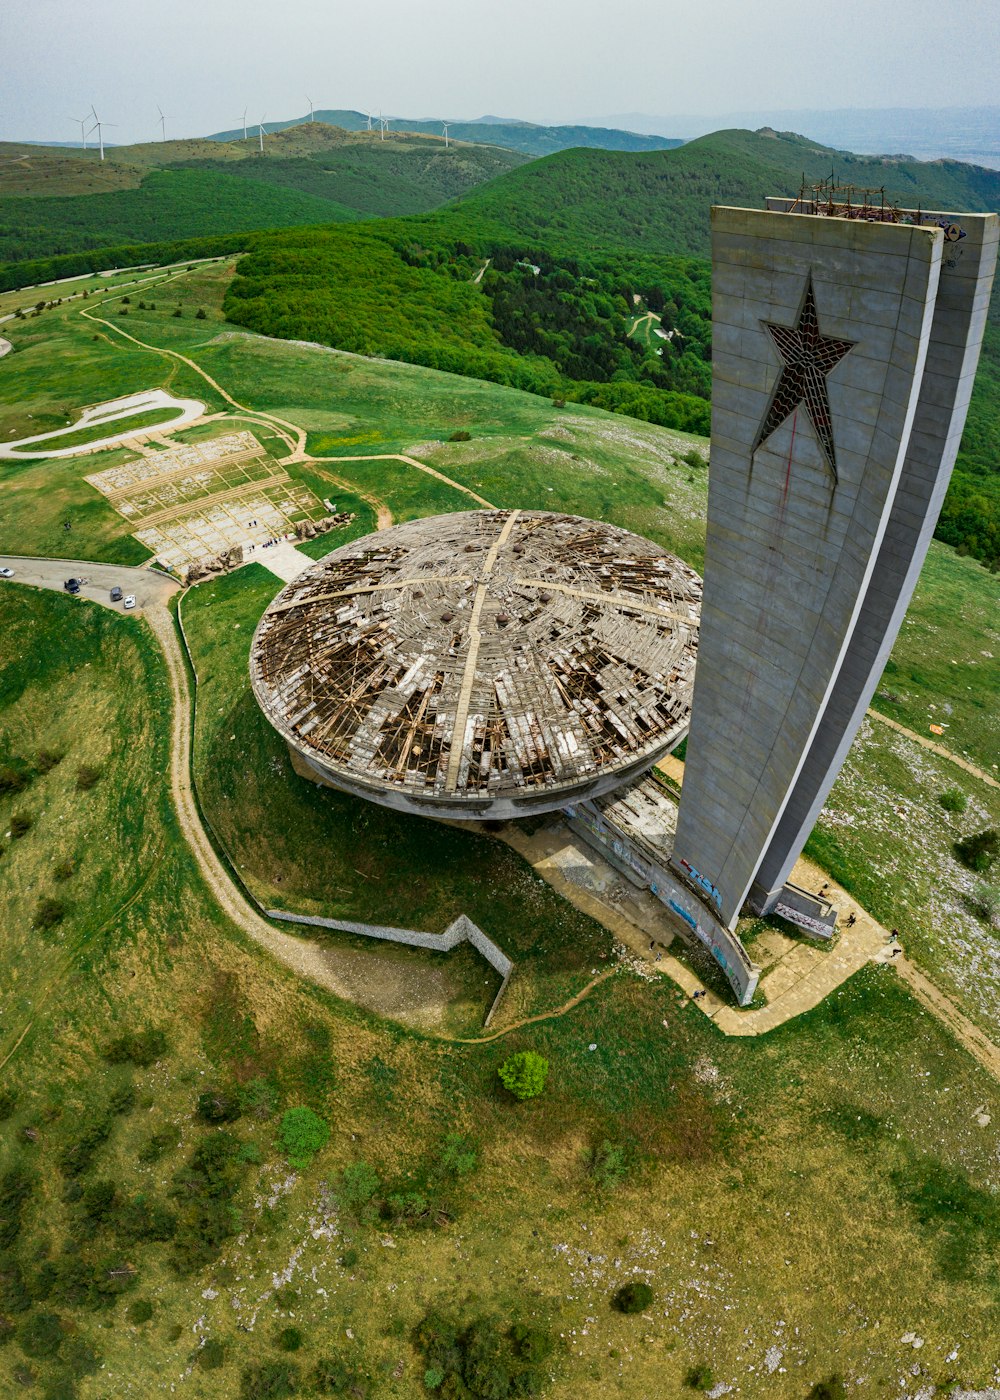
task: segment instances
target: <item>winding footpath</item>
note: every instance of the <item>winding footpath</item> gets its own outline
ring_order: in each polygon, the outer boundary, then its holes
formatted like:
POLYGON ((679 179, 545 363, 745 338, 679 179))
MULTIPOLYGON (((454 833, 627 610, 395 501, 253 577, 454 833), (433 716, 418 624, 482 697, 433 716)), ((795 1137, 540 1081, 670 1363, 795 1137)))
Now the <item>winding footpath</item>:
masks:
MULTIPOLYGON (((169 604, 179 587, 173 579, 146 568, 128 568, 82 561, 0 558, 0 563, 14 567, 17 582, 60 590, 68 572, 87 573, 82 595, 109 607, 108 589, 115 583, 133 593, 164 654, 171 688, 170 788, 179 824, 214 901, 240 930, 299 977, 306 977, 342 999, 364 1002, 358 982, 344 974, 343 960, 314 941, 298 938, 273 927, 246 899, 219 856, 203 825, 192 785, 193 703, 186 660, 169 604)), ((802 977, 794 995, 782 996, 758 1011, 738 1012, 708 993, 693 1003, 726 1035, 759 1035, 808 1010, 867 961, 889 962, 919 1000, 994 1078, 1000 1080, 1000 1050, 949 998, 903 956, 887 956, 888 933, 844 891, 834 889, 841 908, 854 910, 868 937, 852 956, 825 956, 826 975, 802 977)), ((176 351, 146 344, 111 322, 82 309, 80 314, 141 348, 179 361, 201 376, 241 418, 269 427, 289 446, 289 461, 320 462, 396 460, 430 475, 490 509, 497 508, 475 492, 416 459, 399 453, 337 458, 314 458, 306 452, 306 430, 277 416, 243 406, 194 361, 176 351)), ((614 966, 597 975, 562 1006, 522 1018, 482 1037, 462 1037, 427 1031, 431 1038, 467 1045, 490 1043, 525 1026, 567 1015, 619 969, 614 966)), ((998 781, 951 753, 872 710, 876 718, 995 787, 998 781)), ((393 524, 387 504, 323 467, 314 467, 324 478, 365 499, 376 512, 379 530, 393 524)), ((701 983, 684 965, 669 957, 660 966, 689 996, 701 983)), ((614 932, 617 926, 594 900, 589 912, 614 932)), ((541 852, 524 852, 527 859, 559 889, 559 883, 542 869, 541 852)), ((30 1022, 0 1065, 6 1064, 30 1028, 30 1022)), ((582 896, 568 888, 563 892, 577 903, 582 896)))

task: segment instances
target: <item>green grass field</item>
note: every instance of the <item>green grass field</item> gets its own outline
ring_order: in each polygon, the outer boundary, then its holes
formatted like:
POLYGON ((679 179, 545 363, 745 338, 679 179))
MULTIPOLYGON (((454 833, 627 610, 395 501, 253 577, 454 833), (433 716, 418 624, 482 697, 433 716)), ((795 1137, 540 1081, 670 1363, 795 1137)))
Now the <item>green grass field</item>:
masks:
MULTIPOLYGON (((98 1400, 179 1383, 193 1396, 245 1400, 245 1369, 288 1363, 307 1394, 318 1359, 332 1356, 369 1379, 371 1400, 415 1400, 428 1394, 411 1330, 431 1305, 547 1321, 558 1340, 547 1393, 555 1400, 685 1395, 684 1375, 699 1364, 752 1400, 799 1400, 834 1371, 882 1396, 922 1385, 992 1384, 1000 1309, 995 1181, 1000 1116, 995 1085, 885 969, 868 967, 813 1011, 763 1038, 726 1039, 668 983, 618 972, 569 1013, 478 1046, 447 1039, 472 1033, 496 985, 472 954, 446 959, 330 938, 330 952, 364 961, 367 1008, 339 1002, 286 972, 224 920, 204 890, 167 800, 166 677, 143 622, 14 584, 0 592, 0 763, 27 778, 22 791, 0 791, 0 923, 6 935, 0 1026, 0 1176, 21 1167, 30 1185, 0 1224, 0 1388, 98 1400), (412 1188, 450 1130, 472 1138, 478 1162, 442 1226, 353 1221, 340 1194, 343 1167, 365 1160, 392 1192, 412 1188), (308 1168, 291 1173, 277 1144, 279 1114, 304 1104, 326 1118, 331 1139, 308 1168), (530 1048, 551 1061, 542 1099, 518 1106, 499 1087, 495 1071, 510 1050, 530 1048), (150 1067, 108 1063, 100 1054, 114 1035, 154 1025, 166 1031, 166 1055, 150 1067), (227 1133, 239 1143, 220 1180, 231 1209, 210 1207, 194 1155, 227 1133), (649 1277, 656 1298, 642 1318, 612 1312, 609 1295, 628 1276, 649 1277), (218 1128, 195 1112, 206 1088, 234 1099, 240 1118, 218 1128), (603 1142, 620 1150, 621 1176, 599 1188, 588 1164, 603 1142), (393 1018, 404 987, 417 1005, 442 1007, 421 1032, 393 1018), (219 1370, 193 1365, 203 1337, 223 1344, 219 1370), (136 1234, 147 1206, 163 1211, 159 1240, 136 1234), (294 1324, 304 1336, 294 1355, 279 1351, 277 1332, 294 1324), (35 927, 45 899, 66 906, 50 928, 35 927), (101 769, 94 787, 78 790, 82 766, 101 769)), ((329 476, 383 499, 400 518, 472 505, 459 491, 398 462, 348 463, 346 455, 404 450, 501 505, 554 506, 633 525, 699 562, 707 471, 690 456, 705 444, 662 429, 424 370, 261 341, 226 327, 217 309, 224 275, 210 266, 172 284, 166 312, 130 312, 129 332, 188 354, 240 401, 306 426, 311 450, 341 459, 294 468, 313 489, 356 515, 350 535, 372 528, 373 508, 329 476)), ((191 590, 182 607, 200 678, 194 760, 202 804, 249 886, 269 902, 437 929, 464 910, 520 960, 500 1022, 557 1005, 611 962, 611 936, 556 898, 506 846, 350 800, 300 780, 250 696, 245 663, 253 625, 281 583, 256 565, 191 590)), ((985 1025, 1000 1004, 994 936, 962 905, 968 882, 948 853, 953 836, 999 817, 973 779, 869 721, 813 839, 813 852, 903 938, 913 958, 985 1025), (936 800, 945 785, 971 794, 966 814, 949 816, 936 800)), ((211 398, 194 371, 86 325, 75 303, 8 326, 18 351, 0 362, 0 437, 25 418, 10 365, 25 366, 31 420, 61 427, 83 403, 158 385, 211 398)), ((923 731, 930 701, 949 704, 968 751, 988 759, 997 717, 966 698, 980 678, 975 610, 985 572, 936 545, 885 685, 908 691, 888 712, 923 731)), ((135 545, 74 460, 3 466, 0 547, 123 559, 135 545)), ((310 542, 314 558, 349 534, 310 542)))
MULTIPOLYGON (((190 1395, 243 1399, 245 1370, 289 1359, 306 1387, 319 1357, 337 1357, 371 1379, 371 1396, 411 1400, 427 1393, 410 1331, 431 1305, 547 1320, 558 1338, 548 1393, 555 1399, 682 1393, 686 1370, 701 1363, 746 1395, 795 1400, 834 1370, 889 1394, 914 1364, 905 1331, 925 1339, 918 1361, 934 1381, 988 1385, 1000 1287, 993 1256, 996 1128, 977 1126, 979 1106, 996 1098, 988 1080, 884 970, 868 970, 807 1016, 760 1040, 726 1040, 668 984, 618 974, 572 1013, 486 1046, 458 1046, 369 1017, 298 982, 241 939, 211 908, 174 825, 166 795, 162 673, 144 625, 56 595, 5 591, 0 675, 6 756, 37 763, 41 747, 55 746, 62 760, 0 806, 0 815, 28 807, 37 821, 4 852, 3 925, 14 932, 15 963, 2 1014, 0 1175, 20 1167, 29 1184, 0 1256, 0 1287, 13 1340, 0 1352, 0 1377, 13 1394, 29 1374, 45 1392, 91 1399, 172 1383, 207 1337, 222 1344, 220 1369, 189 1371, 190 1395), (470 1137, 479 1165, 451 1203, 451 1225, 359 1224, 335 1207, 342 1168, 363 1159, 388 1183, 416 1175, 448 1130, 470 1137), (224 1185, 236 1217, 194 1270, 185 1262, 201 1227, 193 1155, 229 1133, 240 1146, 224 1185), (304 1103, 330 1122, 331 1140, 308 1168, 290 1174, 275 1141, 281 1111, 304 1103), (551 1061, 544 1099, 519 1107, 498 1088, 495 1069, 511 1049, 532 1047, 551 1061), (167 1031, 163 1056, 151 1066, 108 1063, 101 1055, 115 1037, 149 1025, 167 1031), (645 1318, 625 1318, 609 1309, 611 1291, 636 1272, 655 1287, 645 1318), (598 1189, 586 1161, 602 1141, 623 1148, 623 1178, 598 1189), (199 1119, 195 1104, 206 1087, 233 1098, 239 1118, 220 1129, 199 1119), (30 928, 36 899, 61 888, 71 909, 55 930, 30 928), (294 1323, 303 1339, 293 1358, 277 1349, 278 1330, 294 1323), (160 1240, 135 1237, 145 1209, 158 1209, 160 1240), (84 762, 103 769, 97 785, 81 795, 75 777, 84 762), (54 1316, 58 1350, 40 1353, 36 1338, 54 1316), (74 874, 56 882, 55 865, 76 858, 74 874)), ((204 667, 222 678, 233 627, 217 627, 204 667)), ((265 596, 274 586, 249 569, 238 577, 265 596)))

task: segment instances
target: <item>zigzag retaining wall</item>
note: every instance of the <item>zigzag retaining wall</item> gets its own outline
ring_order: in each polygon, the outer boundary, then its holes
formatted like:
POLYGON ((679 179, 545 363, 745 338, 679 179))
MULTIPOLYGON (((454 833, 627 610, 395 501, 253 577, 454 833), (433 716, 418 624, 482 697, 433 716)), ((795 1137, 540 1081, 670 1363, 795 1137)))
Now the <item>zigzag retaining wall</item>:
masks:
POLYGON ((276 920, 317 927, 424 948, 440 952, 449 952, 463 942, 469 942, 502 977, 501 985, 483 1023, 489 1025, 514 969, 514 964, 490 938, 464 914, 457 917, 441 935, 389 926, 372 925, 360 922, 336 920, 320 916, 310 916, 279 910, 265 910, 266 917, 276 920))

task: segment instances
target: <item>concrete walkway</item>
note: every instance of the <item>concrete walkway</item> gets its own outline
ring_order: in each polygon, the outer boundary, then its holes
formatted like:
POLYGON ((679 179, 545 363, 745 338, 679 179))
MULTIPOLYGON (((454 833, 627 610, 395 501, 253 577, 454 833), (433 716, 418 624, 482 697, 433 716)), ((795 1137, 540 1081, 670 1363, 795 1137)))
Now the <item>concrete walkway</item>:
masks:
POLYGON ((316 562, 289 541, 281 540, 277 544, 254 550, 253 555, 245 556, 246 562, 258 563, 284 582, 292 582, 316 562))

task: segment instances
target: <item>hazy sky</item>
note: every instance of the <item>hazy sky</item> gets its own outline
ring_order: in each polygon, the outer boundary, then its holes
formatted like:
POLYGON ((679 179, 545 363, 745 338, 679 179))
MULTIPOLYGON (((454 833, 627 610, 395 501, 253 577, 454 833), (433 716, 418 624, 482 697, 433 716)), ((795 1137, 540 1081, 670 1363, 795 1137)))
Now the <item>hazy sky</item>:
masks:
POLYGON ((714 114, 738 109, 985 105, 997 102, 996 71, 1000 32, 996 0, 620 0, 170 0, 0 0, 0 139, 71 140, 80 129, 72 123, 94 103, 114 141, 151 139, 158 134, 157 102, 168 116, 168 136, 196 135, 233 127, 248 104, 252 120, 289 118, 305 111, 308 92, 319 107, 371 109, 411 116, 476 117, 488 112, 546 122, 600 119, 613 112, 714 114))

